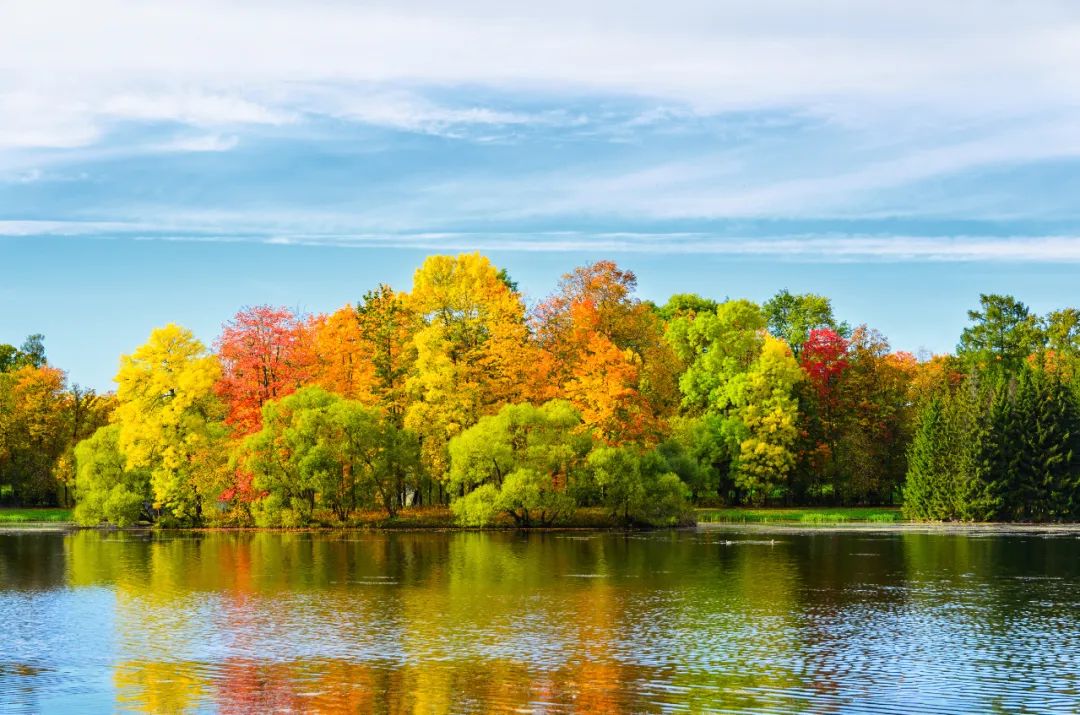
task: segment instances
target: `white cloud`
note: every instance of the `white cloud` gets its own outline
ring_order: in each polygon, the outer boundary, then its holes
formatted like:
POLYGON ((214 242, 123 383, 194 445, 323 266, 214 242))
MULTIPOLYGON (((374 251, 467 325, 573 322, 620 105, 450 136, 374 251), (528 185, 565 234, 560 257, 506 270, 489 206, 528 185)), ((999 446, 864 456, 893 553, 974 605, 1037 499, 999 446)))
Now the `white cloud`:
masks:
POLYGON ((712 110, 746 106, 822 104, 842 113, 852 106, 899 104, 962 112, 1074 101, 1080 97, 1080 80, 1072 70, 1080 56, 1080 9, 1074 3, 1033 0, 942 3, 918 0, 893 6, 852 0, 739 2, 676 2, 632 5, 612 0, 589 3, 463 3, 403 2, 360 5, 342 2, 268 3, 190 1, 146 3, 129 0, 17 0, 0 7, 0 66, 45 75, 169 77, 201 82, 225 79, 261 82, 341 81, 577 89, 661 97, 712 110))
POLYGON ((277 127, 303 135, 308 120, 322 118, 484 141, 538 127, 616 137, 739 110, 776 110, 776 116, 807 117, 829 128, 836 146, 858 150, 798 163, 795 155, 812 153, 795 138, 769 155, 756 155, 757 146, 647 153, 606 164, 584 162, 555 172, 508 164, 502 175, 429 175, 363 218, 369 226, 451 225, 465 219, 580 215, 662 219, 858 213, 876 198, 897 187, 973 168, 1078 155, 1080 143, 1080 4, 1060 0, 867 3, 860 0, 676 0, 666 3, 628 3, 617 0, 526 2, 406 0, 285 2, 96 0, 14 0, 0 4, 0 155, 0 166, 10 172, 90 156, 73 150, 104 147, 114 137, 117 151, 227 151, 257 128, 277 127), (175 140, 138 142, 123 134, 125 123, 159 122, 183 124, 175 140), (630 97, 633 108, 612 118, 596 106, 630 97))
POLYGON ((207 135, 184 137, 179 137, 165 143, 154 145, 158 150, 166 152, 219 152, 228 151, 236 147, 239 143, 239 139, 235 136, 224 136, 216 135, 207 135))
MULTIPOLYGON (((229 221, 219 216, 215 223, 190 222, 174 218, 165 222, 69 221, 0 221, 0 237, 55 236, 89 236, 114 239, 215 242, 249 242, 276 245, 297 245, 363 248, 408 248, 428 250, 490 250, 536 252, 614 252, 656 254, 706 254, 739 257, 758 257, 805 262, 836 261, 1062 262, 1080 263, 1080 235, 988 237, 978 236, 932 236, 794 235, 774 237, 730 237, 701 232, 586 232, 579 231, 493 232, 306 232, 298 227, 319 223, 319 217, 293 216, 290 221, 279 216, 279 223, 289 223, 299 228, 294 231, 261 230, 245 216, 229 221)), ((323 218, 324 223, 335 224, 342 219, 333 216, 323 218)))
POLYGON ((125 120, 172 121, 194 125, 249 124, 282 124, 294 121, 295 117, 287 112, 270 108, 239 97, 199 92, 182 91, 170 93, 163 92, 147 93, 124 92, 103 98, 97 112, 102 115, 125 120))

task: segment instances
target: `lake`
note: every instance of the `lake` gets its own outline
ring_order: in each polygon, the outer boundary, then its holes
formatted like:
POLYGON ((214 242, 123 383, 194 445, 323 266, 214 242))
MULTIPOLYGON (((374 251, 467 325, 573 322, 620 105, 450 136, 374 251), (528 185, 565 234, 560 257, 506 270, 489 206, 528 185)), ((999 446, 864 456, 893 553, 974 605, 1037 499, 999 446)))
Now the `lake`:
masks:
POLYGON ((1026 533, 731 528, 646 533, 276 533, 0 532, 0 711, 7 712, 702 712, 1080 712, 1080 532, 1026 533))

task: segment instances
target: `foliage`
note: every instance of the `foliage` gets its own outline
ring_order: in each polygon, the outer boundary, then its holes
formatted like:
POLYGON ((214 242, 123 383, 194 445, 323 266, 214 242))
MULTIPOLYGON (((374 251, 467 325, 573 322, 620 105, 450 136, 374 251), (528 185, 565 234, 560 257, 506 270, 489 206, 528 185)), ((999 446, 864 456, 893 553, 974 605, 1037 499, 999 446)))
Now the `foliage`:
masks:
POLYGON ((476 253, 457 256, 430 256, 416 273, 408 305, 420 321, 413 339, 416 350, 415 368, 406 383, 411 399, 403 423, 421 436, 425 467, 438 479, 444 479, 449 468, 446 446, 452 438, 484 416, 496 412, 501 405, 517 401, 529 391, 536 362, 524 318, 525 310, 520 295, 511 290, 488 259, 476 253))
POLYGON ((258 525, 291 527, 310 524, 319 510, 329 510, 340 523, 346 522, 355 510, 380 504, 391 517, 401 507, 406 486, 414 483, 418 468, 416 441, 387 420, 378 409, 329 393, 318 387, 308 387, 280 400, 267 403, 263 409, 263 429, 245 439, 237 455, 242 467, 253 475, 253 487, 262 496, 252 504, 252 513, 258 525))
POLYGON ((496 415, 482 418, 478 423, 452 440, 449 447, 452 465, 448 485, 457 496, 451 506, 464 524, 478 526, 486 524, 499 512, 507 513, 518 525, 550 524, 573 508, 575 502, 567 493, 575 488, 579 470, 591 446, 589 435, 581 431, 581 416, 566 401, 551 401, 538 408, 529 404, 507 405, 496 415))
POLYGON ((769 331, 774 336, 786 342, 796 357, 800 356, 804 345, 810 338, 813 331, 830 329, 841 337, 848 335, 848 325, 836 321, 830 300, 826 297, 814 294, 793 294, 784 288, 763 305, 769 331))
POLYGON ((1039 319, 1021 302, 1012 297, 995 294, 981 294, 980 299, 980 310, 968 310, 968 317, 974 324, 963 330, 956 354, 965 361, 969 370, 986 372, 993 378, 1009 377, 1016 374, 1023 366, 1028 356, 1041 349, 1045 342, 1046 337, 1039 319))
POLYGON ((1055 374, 1025 368, 1016 378, 998 381, 992 389, 970 382, 955 393, 942 393, 925 407, 911 448, 905 498, 905 511, 914 518, 931 520, 1018 521, 1059 521, 1080 519, 1080 408, 1076 393, 1055 374))
POLYGON ((663 457, 658 451, 641 452, 631 447, 601 447, 593 451, 588 458, 591 479, 600 494, 599 502, 607 508, 612 516, 626 524, 673 525, 680 523, 687 517, 689 490, 670 469, 663 457))
POLYGON ((145 469, 128 469, 126 458, 119 448, 119 425, 110 425, 101 428, 90 437, 79 444, 75 451, 77 470, 76 479, 79 501, 74 513, 75 522, 85 525, 95 525, 105 521, 120 527, 129 526, 141 520, 151 521, 150 505, 152 500, 149 472, 145 469))
POLYGON ((259 430, 262 406, 268 402, 286 396, 310 380, 314 369, 314 355, 310 348, 310 327, 288 309, 268 306, 257 306, 241 310, 224 326, 216 347, 221 366, 221 375, 214 387, 228 406, 227 422, 242 436, 259 430))
POLYGON ((633 524, 666 524, 684 521, 686 504, 815 505, 814 515, 833 505, 895 504, 902 493, 906 512, 914 518, 960 520, 1064 520, 1080 518, 1080 310, 1068 306, 1039 317, 1013 296, 983 294, 954 354, 917 357, 894 350, 878 331, 840 322, 826 296, 781 291, 763 305, 678 293, 661 306, 637 298, 637 276, 609 261, 597 261, 566 273, 553 293, 528 309, 515 281, 480 254, 429 257, 417 271, 408 294, 381 285, 353 305, 310 318, 269 306, 245 308, 225 325, 212 353, 186 329, 169 324, 120 362, 116 395, 99 395, 73 384, 47 361, 40 334, 18 346, 0 344, 0 504, 65 505, 78 500, 80 521, 121 523, 147 518, 161 525, 365 523, 376 510, 385 523, 410 523, 403 511, 434 508, 470 525, 566 523, 575 514, 633 524))
POLYGON ((182 523, 198 523, 213 516, 203 508, 216 507, 218 498, 227 486, 225 409, 214 390, 221 373, 218 362, 188 330, 173 324, 152 331, 149 340, 130 355, 123 356, 116 380, 118 386, 113 421, 119 426, 118 443, 120 451, 126 456, 128 470, 149 469, 155 509, 182 523))

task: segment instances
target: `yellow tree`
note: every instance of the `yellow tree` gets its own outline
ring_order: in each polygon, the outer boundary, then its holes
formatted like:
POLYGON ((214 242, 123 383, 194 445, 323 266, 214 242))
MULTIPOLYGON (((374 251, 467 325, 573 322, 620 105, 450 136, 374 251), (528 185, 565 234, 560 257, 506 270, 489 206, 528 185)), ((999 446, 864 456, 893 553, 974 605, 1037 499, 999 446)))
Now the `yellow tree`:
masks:
POLYGON ((407 385, 411 400, 405 416, 405 426, 421 436, 424 461, 434 477, 441 479, 448 469, 446 447, 450 439, 486 414, 494 414, 502 405, 529 399, 535 382, 536 350, 530 343, 522 298, 487 258, 475 253, 456 256, 430 256, 416 272, 408 304, 420 325, 412 340, 416 350, 415 367, 407 385))
POLYGON ((203 508, 215 502, 227 484, 229 476, 224 463, 226 431, 223 420, 226 408, 215 394, 215 384, 222 374, 217 359, 186 329, 172 323, 152 332, 148 341, 129 355, 122 356, 120 369, 115 379, 118 386, 113 420, 120 428, 118 443, 127 460, 129 469, 150 469, 155 506, 179 520, 197 522, 204 518, 203 508))
POLYGON ((727 385, 727 391, 738 416, 741 432, 735 477, 736 485, 745 490, 752 502, 762 503, 774 489, 786 487, 787 478, 795 463, 795 447, 798 436, 798 401, 793 394, 793 388, 805 378, 787 343, 765 334, 759 358, 749 370, 734 377, 727 385))

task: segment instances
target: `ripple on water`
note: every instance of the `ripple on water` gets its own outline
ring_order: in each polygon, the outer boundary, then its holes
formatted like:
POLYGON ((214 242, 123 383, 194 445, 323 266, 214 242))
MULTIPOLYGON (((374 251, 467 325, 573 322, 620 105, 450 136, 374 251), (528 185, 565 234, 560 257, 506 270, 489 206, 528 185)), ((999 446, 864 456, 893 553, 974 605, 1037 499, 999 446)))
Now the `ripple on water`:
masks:
POLYGON ((0 536, 0 712, 54 712, 132 710, 234 712, 382 711, 387 712, 987 712, 1076 712, 1080 687, 1080 544, 1076 539, 920 533, 882 535, 783 533, 783 540, 712 530, 627 538, 623 535, 375 534, 351 540, 296 534, 212 534, 167 538, 88 533, 24 535, 18 543, 0 536))

